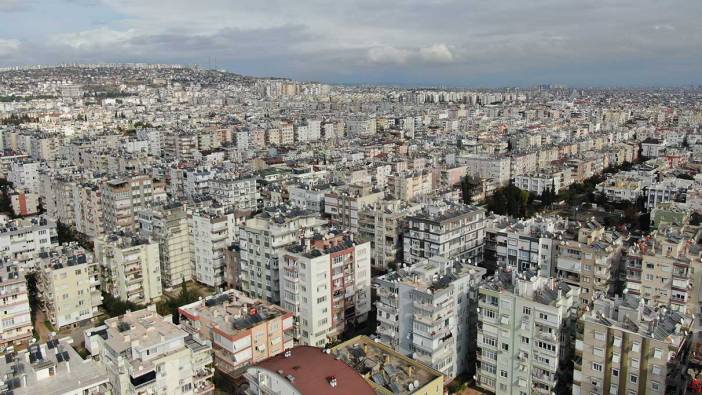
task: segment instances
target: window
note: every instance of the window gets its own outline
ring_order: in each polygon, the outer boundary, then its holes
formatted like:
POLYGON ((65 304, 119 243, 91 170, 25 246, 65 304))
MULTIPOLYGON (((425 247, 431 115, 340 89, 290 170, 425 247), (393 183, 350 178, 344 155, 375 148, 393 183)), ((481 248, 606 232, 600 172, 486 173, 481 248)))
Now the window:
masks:
POLYGON ((654 351, 654 358, 659 359, 661 359, 663 353, 661 349, 657 348, 655 348, 654 351))
POLYGON ((507 351, 509 351, 509 345, 506 343, 502 343, 502 350, 507 351))
POLYGON ((651 383, 651 389, 655 391, 658 391, 660 388, 660 383, 653 381, 651 383))
POLYGON ((504 378, 507 378, 508 376, 508 372, 505 370, 501 370, 500 372, 500 376, 504 378))
POLYGON ((539 313, 539 317, 540 319, 548 321, 548 315, 544 313, 539 313))
POLYGON ((630 381, 632 384, 636 384, 638 381, 638 376, 636 375, 630 375, 630 381))
POLYGON ((592 363, 592 367, 593 371, 600 372, 604 371, 603 370, 603 365, 598 363, 592 363))
POLYGON ((522 336, 521 338, 521 342, 524 344, 529 344, 530 340, 528 337, 526 337, 522 336))
POLYGON ((658 366, 654 365, 653 364, 651 370, 653 375, 660 376, 661 374, 661 368, 658 366))
POLYGON ((635 369, 639 369, 639 359, 633 358, 631 358, 630 362, 631 366, 635 369))
POLYGON ((604 350, 602 348, 598 348, 596 346, 593 350, 593 354, 598 357, 603 357, 604 355, 604 350))
POLYGON ((641 343, 639 342, 634 342, 632 346, 632 351, 637 353, 641 351, 641 343))
POLYGON ((605 341, 606 340, 606 336, 604 333, 600 332, 595 332, 594 335, 595 340, 601 341, 605 341))
POLYGON ((483 343, 490 346, 495 347, 496 347, 496 345, 497 339, 493 337, 488 336, 484 336, 483 339, 483 343))
POLYGON ((537 344, 538 347, 549 351, 554 352, 556 351, 556 345, 552 343, 543 341, 538 341, 537 344))
POLYGON ((613 368, 612 371, 612 376, 615 377, 619 377, 619 369, 613 368))
POLYGON ((531 315, 531 309, 532 308, 524 306, 526 307, 523 307, 523 314, 527 315, 531 315))

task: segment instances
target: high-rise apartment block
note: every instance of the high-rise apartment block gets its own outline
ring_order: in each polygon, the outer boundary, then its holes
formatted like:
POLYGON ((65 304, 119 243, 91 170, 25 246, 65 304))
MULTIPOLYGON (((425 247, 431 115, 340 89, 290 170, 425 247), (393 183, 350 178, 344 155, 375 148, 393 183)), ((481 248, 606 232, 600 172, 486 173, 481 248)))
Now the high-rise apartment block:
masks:
POLYGON ((32 336, 32 332, 33 328, 32 324, 27 285, 24 273, 20 272, 18 266, 6 257, 0 259, 0 308, 4 313, 0 322, 0 346, 5 346, 23 342, 29 340, 32 336))
POLYGON ((404 262, 411 265, 434 256, 441 256, 448 259, 466 259, 469 263, 476 264, 482 263, 485 232, 485 210, 474 206, 445 202, 440 202, 425 206, 420 212, 408 217, 408 227, 404 235, 404 262))
POLYGON ((377 334, 380 341, 396 350, 441 372, 451 378, 465 372, 471 373, 471 345, 475 346, 475 330, 477 299, 477 287, 486 270, 479 267, 436 256, 421 263, 389 273, 374 280, 378 287, 377 316, 378 325, 377 334))
POLYGON ((552 279, 526 274, 518 274, 514 269, 497 270, 496 275, 481 284, 478 297, 479 309, 476 359, 478 364, 476 381, 480 387, 498 394, 551 394, 559 384, 566 386, 568 372, 565 366, 572 356, 572 342, 570 338, 575 330, 576 311, 578 302, 578 289, 552 279))
POLYGON ((102 289, 119 299, 139 304, 147 304, 159 300, 162 295, 161 273, 159 259, 159 245, 155 242, 140 238, 135 235, 114 233, 99 238, 94 241, 95 249, 95 259, 102 267, 102 289))
POLYGON ((693 318, 663 307, 655 309, 645 304, 641 298, 626 294, 624 298, 599 298, 594 301, 593 308, 579 319, 576 346, 575 369, 573 379, 573 394, 684 394, 686 390, 684 377, 687 373, 687 355, 689 331, 693 318))
POLYGON ((67 326, 79 324, 100 314, 99 308, 102 304, 102 299, 100 283, 101 272, 99 263, 94 261, 92 253, 86 251, 76 243, 68 243, 41 253, 38 274, 37 286, 42 307, 48 319, 55 328, 59 329, 67 326))
POLYGON ((281 295, 279 265, 279 255, 286 246, 300 242, 301 237, 322 228, 327 222, 321 219, 317 213, 310 211, 287 207, 272 207, 266 209, 260 214, 246 221, 240 232, 240 272, 242 289, 249 297, 261 299, 278 304, 281 300, 281 295))
POLYGON ((371 309, 371 297, 370 242, 355 242, 351 234, 328 232, 305 237, 299 244, 292 244, 279 254, 281 306, 294 313, 299 343, 321 347, 338 338, 347 328, 366 321, 368 313, 371 309))
POLYGON ((138 218, 141 237, 153 240, 158 243, 161 278, 164 288, 172 288, 185 281, 189 281, 193 278, 192 255, 192 248, 189 219, 184 206, 180 204, 169 204, 162 206, 138 210, 138 218))

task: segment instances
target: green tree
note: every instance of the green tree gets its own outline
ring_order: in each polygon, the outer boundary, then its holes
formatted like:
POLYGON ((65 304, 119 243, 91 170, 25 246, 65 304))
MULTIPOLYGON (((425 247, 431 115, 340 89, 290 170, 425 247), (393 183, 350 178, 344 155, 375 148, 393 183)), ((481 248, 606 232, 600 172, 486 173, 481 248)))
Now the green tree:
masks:
POLYGON ((475 193, 477 189, 480 185, 480 180, 470 176, 466 174, 462 179, 460 184, 462 195, 463 202, 466 204, 470 204, 472 201, 472 197, 475 193))

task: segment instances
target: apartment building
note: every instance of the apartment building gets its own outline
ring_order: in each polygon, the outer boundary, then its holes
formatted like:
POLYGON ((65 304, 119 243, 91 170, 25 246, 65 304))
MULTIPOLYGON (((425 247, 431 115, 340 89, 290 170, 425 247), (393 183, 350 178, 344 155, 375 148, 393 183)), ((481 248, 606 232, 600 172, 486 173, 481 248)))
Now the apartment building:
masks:
POLYGON ((36 216, 9 220, 4 216, 0 216, 0 254, 13 260, 22 270, 31 270, 35 266, 37 257, 39 252, 53 247, 58 245, 58 239, 56 227, 56 223, 48 219, 46 215, 36 216))
POLYGON ((511 269, 499 269, 494 276, 480 285, 478 301, 479 307, 476 357, 478 364, 476 381, 479 386, 489 391, 500 394, 551 394, 559 388, 566 388, 568 372, 565 366, 573 355, 571 336, 575 333, 576 312, 578 304, 578 289, 567 284, 526 272, 521 274, 511 269))
POLYGON ((645 303, 650 306, 665 306, 682 314, 689 314, 696 311, 689 309, 688 304, 691 300, 693 295, 691 291, 694 279, 694 264, 692 260, 695 256, 689 253, 693 240, 686 236, 683 228, 677 227, 665 227, 640 240, 629 248, 624 258, 626 274, 626 287, 628 294, 637 296, 645 303))
POLYGON ((103 220, 102 192, 98 184, 90 182, 77 182, 72 184, 74 218, 76 230, 85 235, 92 238, 101 236, 105 231, 103 220))
POLYGON ((197 134, 184 131, 177 131, 166 131, 161 133, 162 151, 164 158, 171 161, 182 162, 190 162, 194 161, 194 153, 198 148, 198 141, 197 134))
POLYGON ((615 175, 609 178, 597 185, 597 191, 605 196, 610 201, 618 202, 625 201, 636 203, 638 199, 644 195, 644 190, 645 186, 643 181, 638 178, 628 177, 615 175))
POLYGON ((646 199, 646 208, 650 210, 657 207, 657 204, 669 202, 685 202, 687 193, 692 187, 695 181, 677 178, 666 178, 649 186, 645 191, 646 199))
POLYGON ((172 289, 183 282, 190 281, 193 277, 192 257, 190 229, 190 222, 184 206, 176 203, 156 207, 140 209, 137 214, 141 236, 146 239, 150 239, 158 243, 161 278, 164 289, 172 289))
POLYGON ((580 303, 588 306, 597 295, 613 295, 617 290, 623 288, 619 278, 623 270, 622 264, 623 242, 623 237, 615 231, 607 229, 594 221, 590 221, 578 230, 578 236, 576 240, 567 240, 559 241, 557 248, 556 276, 561 280, 572 286, 580 288, 580 303))
POLYGON ((400 393, 434 395, 442 395, 444 391, 444 375, 422 363, 408 357, 381 343, 376 342, 365 336, 357 336, 330 349, 330 354, 353 368, 358 373, 373 387, 377 394, 384 395, 390 395, 400 393), (382 376, 382 380, 375 379, 382 376))
POLYGON ((216 177, 210 181, 210 192, 213 198, 224 206, 239 210, 256 210, 258 206, 259 193, 257 187, 257 182, 255 178, 242 178, 216 177))
POLYGON ((250 297, 260 299, 279 304, 281 299, 280 291, 279 254, 288 245, 299 242, 301 236, 320 229, 328 222, 319 218, 318 213, 306 210, 302 210, 292 207, 279 206, 266 208, 261 214, 246 220, 245 224, 240 231, 240 274, 242 290, 250 297))
POLYGON ((40 175, 39 171, 41 166, 40 162, 26 160, 24 161, 17 161, 11 163, 10 171, 7 177, 7 180, 12 183, 14 188, 22 189, 31 192, 39 192, 41 183, 40 180, 40 175))
POLYGON ((159 300, 162 295, 162 288, 159 255, 159 246, 156 242, 144 239, 132 234, 118 233, 114 233, 94 239, 95 255, 95 260, 100 264, 102 272, 101 284, 102 290, 111 294, 118 299, 139 304, 148 304, 159 300))
POLYGON ((4 357, 0 361, 0 374, 4 378, 0 386, 0 392, 19 395, 40 394, 75 394, 96 395, 110 393, 115 393, 108 379, 108 373, 104 365, 89 358, 84 360, 73 346, 73 339, 68 337, 60 339, 52 338, 45 343, 30 345, 28 349, 20 350, 6 350, 4 357))
POLYGON ((106 367, 113 394, 211 394, 215 391, 211 380, 213 376, 211 343, 187 332, 171 322, 170 316, 164 317, 156 313, 154 304, 145 309, 129 312, 121 316, 108 319, 102 326, 86 330, 84 334, 86 348, 94 358, 98 360, 106 367))
POLYGON ((663 394, 686 394, 687 355, 692 317, 680 313, 663 307, 655 309, 647 305, 635 295, 627 295, 623 298, 599 298, 594 301, 593 308, 579 319, 576 346, 575 369, 573 377, 573 394, 644 394, 648 395, 663 394))
POLYGON ((151 176, 142 175, 118 179, 114 179, 107 182, 103 185, 102 194, 102 200, 105 229, 113 232, 118 230, 133 231, 137 230, 136 212, 141 208, 151 204, 165 201, 166 197, 164 182, 152 179, 151 176))
POLYGON ((288 197, 290 204, 301 209, 319 212, 320 214, 325 212, 324 205, 326 194, 331 192, 331 188, 329 184, 324 184, 308 185, 301 184, 297 185, 290 185, 287 187, 288 197))
POLYGON ((566 235, 568 220, 560 217, 535 217, 528 219, 514 219, 506 216, 492 215, 486 219, 485 236, 485 257, 484 267, 494 270, 501 267, 509 267, 520 273, 527 271, 546 277, 551 277, 555 275, 556 267, 557 245, 566 235))
POLYGON ((279 253, 280 297, 280 305, 285 309, 294 313, 296 326, 296 336, 300 344, 312 345, 320 347, 337 339, 347 328, 366 321, 368 313, 371 309, 371 297, 370 242, 354 241, 352 234, 323 231, 307 236, 298 244, 289 245, 286 249, 279 253))
POLYGON ((404 263, 411 265, 436 255, 451 259, 466 259, 473 264, 482 263, 485 231, 485 210, 474 206, 442 201, 425 206, 418 213, 408 216, 408 227, 403 236, 403 243, 404 263))
POLYGON ((442 373, 450 379, 462 373, 472 374, 474 370, 470 363, 470 357, 475 350, 475 313, 477 305, 477 287, 487 270, 483 268, 436 256, 421 263, 391 272, 374 280, 377 286, 378 300, 376 304, 378 326, 376 330, 377 339, 393 349, 442 373))
POLYGON ((345 187, 326 194, 324 201, 324 213, 331 218, 331 223, 348 229, 354 233, 358 232, 358 220, 359 212, 364 206, 373 204, 384 198, 385 194, 383 191, 373 190, 369 184, 362 184, 358 185, 349 185, 345 187))
POLYGON ((221 287, 225 282, 225 263, 224 258, 225 252, 235 240, 240 228, 243 218, 238 217, 234 211, 221 207, 213 207, 194 211, 190 216, 192 263, 194 271, 194 278, 199 282, 211 287, 221 287))
POLYGON ((570 169, 566 167, 562 169, 551 168, 543 169, 539 171, 515 176, 513 180, 515 186, 523 190, 528 191, 540 195, 547 190, 557 193, 567 188, 572 184, 571 173, 570 169))
POLYGON ((229 290, 179 308, 180 327, 189 333, 196 334, 212 343, 214 355, 214 365, 218 371, 226 374, 231 377, 239 377, 246 367, 283 352, 293 347, 293 314, 276 305, 257 299, 249 298, 239 291, 229 290))
POLYGON ((33 326, 31 316, 26 279, 24 274, 20 272, 18 266, 10 259, 4 257, 0 259, 0 310, 4 312, 0 321, 0 346, 5 347, 14 344, 18 344, 29 340, 32 336, 33 326))
POLYGON ((68 243, 40 253, 40 267, 37 274, 37 286, 42 309, 53 326, 58 329, 65 327, 79 324, 100 314, 99 308, 102 304, 102 298, 100 286, 100 265, 93 260, 93 255, 75 243, 68 243))
POLYGON ((412 202, 417 201, 424 197, 428 196, 433 190, 433 174, 429 171, 415 171, 411 172, 405 172, 395 175, 391 175, 387 177, 387 188, 390 194, 396 199, 408 202, 412 202))
POLYGON ((483 154, 470 154, 470 155, 458 157, 457 160, 459 164, 466 166, 467 175, 483 179, 492 179, 502 186, 507 185, 511 179, 511 161, 509 156, 499 156, 483 154))
POLYGON ((60 221, 62 224, 71 225, 76 225, 75 210, 74 186, 77 181, 78 176, 74 175, 63 175, 53 171, 42 172, 40 176, 41 182, 40 199, 46 211, 47 217, 55 221, 60 221))
POLYGON ((27 192, 19 190, 9 193, 10 201, 13 213, 17 216, 25 216, 37 214, 39 210, 39 193, 27 192))
POLYGON ((412 204, 399 200, 380 200, 373 204, 365 205, 359 212, 358 224, 359 222, 358 235, 363 239, 371 241, 373 267, 382 270, 388 270, 403 259, 403 249, 402 236, 407 226, 407 217, 418 212, 422 206, 418 204, 412 204))

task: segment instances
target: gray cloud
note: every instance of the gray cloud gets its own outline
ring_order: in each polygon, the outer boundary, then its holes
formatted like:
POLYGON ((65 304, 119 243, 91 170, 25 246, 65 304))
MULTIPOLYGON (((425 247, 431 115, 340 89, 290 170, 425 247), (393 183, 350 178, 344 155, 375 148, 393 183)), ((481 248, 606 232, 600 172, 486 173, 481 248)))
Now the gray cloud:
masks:
MULTIPOLYGON (((46 42, 23 42, 12 50, 14 55, 0 62, 26 62, 58 55, 54 62, 71 57, 78 61, 172 61, 203 64, 211 57, 217 57, 218 63, 239 72, 285 75, 296 78, 341 81, 374 81, 471 84, 529 83, 546 81, 603 84, 681 83, 695 81, 702 61, 702 28, 696 19, 702 14, 702 2, 695 0, 593 0, 585 2, 573 0, 497 0, 490 2, 470 0, 344 0, 333 4, 320 0, 281 1, 169 0, 166 13, 162 2, 153 0, 69 0, 89 3, 102 8, 108 7, 118 17, 116 21, 96 29, 55 35, 46 42)), ((11 0, 0 0, 0 11, 4 4, 17 3, 11 0)))

